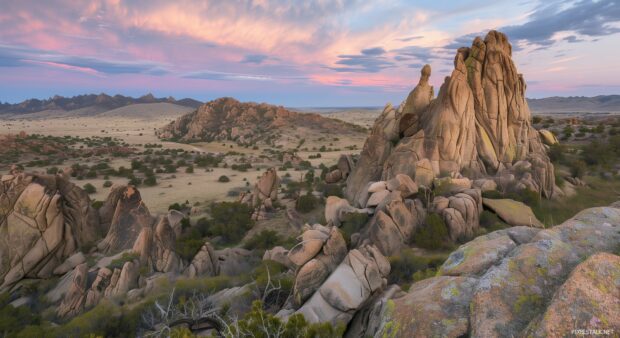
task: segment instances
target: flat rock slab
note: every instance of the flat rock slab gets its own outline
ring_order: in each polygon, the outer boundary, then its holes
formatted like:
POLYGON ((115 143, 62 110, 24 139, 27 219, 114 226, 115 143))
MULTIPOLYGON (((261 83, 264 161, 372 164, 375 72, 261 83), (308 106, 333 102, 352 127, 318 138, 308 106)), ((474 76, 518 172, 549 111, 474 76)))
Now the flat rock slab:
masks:
POLYGON ((527 226, 540 228, 544 228, 543 223, 538 220, 532 211, 530 207, 521 202, 510 199, 495 199, 483 198, 483 205, 494 212, 504 221, 510 225, 515 226, 527 226))

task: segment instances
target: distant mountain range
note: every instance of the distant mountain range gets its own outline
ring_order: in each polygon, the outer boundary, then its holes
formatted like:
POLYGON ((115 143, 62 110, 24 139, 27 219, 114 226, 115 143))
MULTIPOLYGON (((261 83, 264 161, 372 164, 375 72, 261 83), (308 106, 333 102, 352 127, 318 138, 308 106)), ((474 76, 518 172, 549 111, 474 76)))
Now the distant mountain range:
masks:
POLYGON ((77 115, 93 115, 130 105, 139 104, 167 103, 195 109, 204 103, 188 98, 177 100, 171 97, 165 98, 157 98, 149 94, 136 98, 120 95, 111 96, 103 93, 98 95, 93 94, 70 97, 55 96, 46 100, 30 99, 16 104, 0 103, 0 116, 12 116, 30 114, 44 112, 71 112, 75 111, 77 115))
POLYGON ((536 113, 555 112, 620 112, 620 95, 598 95, 600 96, 588 97, 579 96, 563 97, 551 97, 539 99, 528 99, 528 104, 531 110, 536 113))
MULTIPOLYGON (((147 114, 151 110, 156 107, 160 110, 170 109, 182 111, 186 108, 196 109, 201 106, 203 102, 189 98, 177 100, 171 97, 163 98, 157 98, 150 94, 136 98, 120 95, 111 96, 103 93, 98 95, 94 94, 82 95, 70 97, 55 96, 51 98, 42 100, 38 99, 31 99, 14 104, 0 102, 0 117, 43 117, 66 116, 91 116, 103 114, 109 111, 116 110, 120 112, 125 112, 121 108, 133 105, 139 105, 127 112, 142 110, 141 115, 147 114), (168 104, 166 105, 153 105, 155 104, 168 104)), ((590 112, 620 112, 620 95, 601 95, 592 97, 575 96, 567 97, 552 97, 537 99, 528 99, 529 108, 535 113, 590 112)), ((293 111, 307 112, 311 111, 319 113, 345 110, 354 108, 361 109, 360 107, 338 108, 316 107, 318 108, 292 108, 293 111)), ((365 110, 379 110, 383 108, 379 107, 364 107, 365 110)))

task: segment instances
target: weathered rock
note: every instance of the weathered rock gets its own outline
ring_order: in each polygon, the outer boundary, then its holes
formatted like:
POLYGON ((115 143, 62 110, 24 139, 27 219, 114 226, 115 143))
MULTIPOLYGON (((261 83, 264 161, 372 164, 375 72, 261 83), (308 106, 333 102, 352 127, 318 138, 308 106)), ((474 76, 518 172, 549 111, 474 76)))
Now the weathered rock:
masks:
POLYGON ((505 222, 513 226, 529 226, 543 228, 544 226, 536 217, 532 212, 531 208, 521 202, 508 199, 492 199, 484 198, 483 201, 484 206, 490 209, 498 215, 505 222))
POLYGON ((88 268, 87 264, 81 264, 76 267, 71 286, 65 295, 61 304, 57 310, 58 317, 71 317, 79 314, 82 310, 86 297, 86 291, 88 279, 88 268))
POLYGON ((406 296, 393 298, 384 303, 375 322, 380 322, 379 329, 365 333, 373 337, 392 336, 457 337, 461 336, 482 337, 565 336, 577 328, 617 328, 619 303, 617 280, 620 263, 615 255, 595 253, 615 251, 620 241, 620 209, 606 207, 585 210, 559 226, 549 229, 518 227, 493 232, 464 245, 452 254, 440 269, 441 276, 431 278, 413 284, 406 296))
POLYGON ((401 197, 406 198, 412 196, 418 192, 418 186, 409 176, 401 174, 397 174, 395 177, 387 182, 387 189, 391 191, 398 191, 401 193, 401 197))
POLYGON ((347 179, 349 175, 353 169, 355 165, 353 159, 351 155, 342 154, 339 158, 337 165, 337 167, 341 174, 342 178, 343 179, 347 179))
POLYGON ((497 190, 497 184, 494 180, 490 179, 478 179, 474 181, 473 182, 472 186, 484 192, 485 191, 490 191, 497 190))
POLYGON ((375 336, 402 337, 458 337, 467 335, 469 320, 469 305, 476 286, 476 279, 468 277, 449 277, 441 276, 427 279, 412 285, 407 294, 403 297, 392 300, 386 304, 383 310, 383 322, 375 336))
POLYGON ((98 245, 99 250, 107 254, 114 253, 127 249, 132 248, 143 227, 152 227, 153 219, 141 198, 139 191, 134 186, 127 186, 123 188, 123 192, 117 202, 115 210, 107 236, 98 245))
POLYGON ((215 252, 210 243, 206 242, 205 243, 191 261, 185 272, 190 278, 201 276, 215 276, 219 274, 219 263, 216 256, 215 252))
POLYGON ((295 284, 293 290, 294 305, 297 307, 301 306, 321 285, 329 275, 340 263, 344 258, 347 253, 347 246, 345 241, 341 234, 336 227, 329 228, 329 236, 324 243, 320 252, 298 269, 295 279, 295 284))
POLYGON ((618 283, 620 279, 620 256, 606 253, 599 253, 592 256, 575 268, 568 278, 555 294, 549 304, 544 314, 530 324, 526 332, 528 336, 537 337, 549 337, 553 336, 562 337, 573 335, 573 330, 583 329, 597 330, 606 336, 605 332, 612 334, 620 330, 620 289, 618 283))
POLYGON ((504 34, 491 30, 484 40, 476 38, 470 48, 459 48, 454 59, 454 70, 445 80, 436 99, 432 99, 432 90, 428 84, 429 66, 424 67, 421 81, 401 107, 402 113, 399 118, 399 135, 395 140, 390 133, 379 131, 390 130, 386 110, 377 121, 361 155, 359 164, 348 180, 349 185, 347 197, 351 202, 359 200, 359 191, 369 182, 379 180, 389 180, 399 174, 410 176, 418 186, 430 187, 431 180, 443 173, 459 173, 471 179, 488 178, 520 161, 532 163, 531 176, 522 181, 519 187, 532 188, 549 198, 553 195, 555 177, 552 165, 548 157, 540 135, 531 125, 531 114, 525 98, 525 82, 512 60, 512 49, 504 34), (386 141, 396 141, 393 149, 386 141), (379 174, 378 166, 383 166, 379 174))
POLYGON ((291 262, 298 266, 302 266, 320 252, 324 244, 329 237, 329 231, 322 231, 318 229, 309 229, 302 234, 300 242, 289 251, 288 256, 291 262))
POLYGON ((374 217, 371 223, 368 236, 370 240, 370 242, 377 246, 383 255, 388 256, 394 255, 401 250, 408 239, 401 231, 392 218, 382 211, 379 211, 374 217))
POLYGON ((336 196, 329 196, 326 201, 325 206, 325 219, 327 224, 331 224, 336 226, 340 226, 346 214, 351 213, 368 213, 368 209, 359 209, 352 207, 346 199, 342 199, 336 196))
POLYGON ((269 260, 277 262, 289 268, 294 269, 294 265, 288 257, 288 250, 281 246, 277 246, 270 249, 266 250, 262 258, 264 260, 269 260))
POLYGON ((366 204, 366 207, 375 207, 379 205, 390 193, 390 191, 386 190, 381 190, 371 194, 366 204))
POLYGON ((346 324, 351 320, 353 313, 363 305, 365 301, 384 286, 386 282, 385 278, 389 273, 389 262, 377 249, 371 246, 364 246, 357 249, 352 249, 343 261, 312 296, 297 312, 302 314, 310 322, 330 322, 334 324, 346 324))
POLYGON ((60 265, 54 269, 53 273, 56 275, 63 275, 73 269, 77 266, 85 262, 87 260, 82 252, 78 252, 68 258, 60 265))
POLYGON ((538 131, 544 144, 551 146, 556 144, 560 142, 558 140, 557 138, 554 134, 554 133, 548 130, 542 129, 538 131))
POLYGON ((342 172, 339 170, 341 169, 336 169, 326 174, 325 178, 325 182, 330 184, 339 182, 343 177, 342 172))
POLYGON ((50 278, 54 270, 82 247, 93 243, 99 236, 99 220, 87 194, 62 175, 35 175, 21 173, 14 175, 8 175, 0 177, 0 289, 11 287, 24 278, 50 278))

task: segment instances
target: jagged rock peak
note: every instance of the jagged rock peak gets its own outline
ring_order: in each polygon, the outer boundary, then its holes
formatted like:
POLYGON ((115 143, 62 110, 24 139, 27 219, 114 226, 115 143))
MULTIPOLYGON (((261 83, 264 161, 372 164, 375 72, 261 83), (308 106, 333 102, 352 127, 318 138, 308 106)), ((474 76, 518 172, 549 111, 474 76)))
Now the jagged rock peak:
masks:
POLYGON ((527 188, 541 192, 546 197, 551 197, 555 184, 553 168, 539 134, 531 125, 531 114, 525 98, 526 85, 523 76, 518 73, 512 58, 512 49, 505 34, 491 30, 484 39, 476 38, 470 47, 459 48, 455 54, 453 73, 444 80, 437 97, 433 100, 433 88, 427 83, 432 69, 427 65, 423 67, 419 83, 408 96, 404 104, 397 108, 388 105, 375 124, 361 154, 359 164, 348 177, 346 197, 354 204, 369 181, 388 180, 399 174, 411 176, 417 183, 418 169, 424 168, 423 176, 428 176, 429 169, 437 177, 458 172, 472 179, 515 175, 510 184, 520 189, 527 188), (521 168, 527 167, 527 172, 517 171, 512 167, 521 162, 521 168))

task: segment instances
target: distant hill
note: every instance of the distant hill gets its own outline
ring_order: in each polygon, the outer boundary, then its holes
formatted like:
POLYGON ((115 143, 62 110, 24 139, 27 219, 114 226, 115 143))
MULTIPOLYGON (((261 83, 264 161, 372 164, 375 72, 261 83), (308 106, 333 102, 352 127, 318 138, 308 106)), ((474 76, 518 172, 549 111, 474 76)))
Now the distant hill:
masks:
POLYGON ((30 99, 16 104, 0 103, 0 116, 27 117, 24 115, 46 112, 53 112, 55 116, 63 112, 73 112, 76 114, 63 114, 68 115, 90 116, 131 105, 142 104, 146 104, 167 103, 194 109, 200 106, 202 102, 188 98, 177 100, 171 97, 165 98, 157 98, 150 94, 135 98, 119 95, 111 96, 103 93, 98 95, 94 94, 81 95, 70 97, 55 96, 46 100, 30 99))
POLYGON ((301 129, 306 130, 315 135, 323 134, 333 136, 347 134, 365 134, 365 129, 355 125, 313 113, 302 113, 291 111, 281 106, 277 106, 264 103, 240 102, 232 98, 224 97, 206 103, 191 113, 182 116, 155 132, 160 138, 184 142, 200 141, 233 140, 243 144, 252 144, 258 141, 272 142, 280 139, 283 133, 292 133, 301 139, 301 129))
POLYGON ((531 111, 536 113, 555 112, 620 112, 620 95, 598 95, 600 96, 588 97, 579 96, 563 97, 551 97, 539 99, 528 99, 528 104, 531 111))

